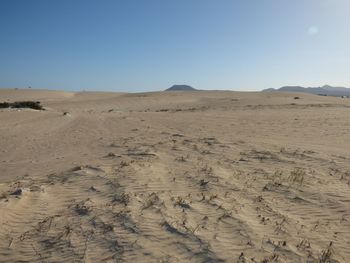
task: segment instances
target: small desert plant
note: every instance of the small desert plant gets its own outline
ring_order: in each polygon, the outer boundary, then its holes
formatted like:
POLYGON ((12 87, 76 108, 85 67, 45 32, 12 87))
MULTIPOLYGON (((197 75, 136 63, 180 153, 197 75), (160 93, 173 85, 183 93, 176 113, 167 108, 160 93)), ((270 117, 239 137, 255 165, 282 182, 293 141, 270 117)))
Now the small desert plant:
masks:
POLYGON ((264 200, 264 198, 260 195, 256 197, 255 200, 257 202, 263 202, 264 200))
POLYGON ((111 152, 110 152, 104 157, 111 157, 109 158, 117 157, 117 155, 115 153, 111 152))
POLYGON ((10 194, 10 195, 19 196, 22 194, 22 190, 23 189, 19 188, 15 190, 11 193, 10 194))
POLYGON ((183 156, 179 156, 181 157, 176 157, 175 160, 181 162, 186 162, 186 158, 183 156))
POLYGON ((207 165, 207 164, 199 170, 201 171, 199 172, 202 172, 207 175, 211 175, 213 172, 213 168, 207 165))
POLYGON ((130 200, 130 195, 126 193, 123 193, 119 195, 115 194, 112 200, 113 203, 116 202, 123 204, 125 205, 123 206, 127 206, 129 204, 130 200))
POLYGON ((282 184, 283 180, 283 171, 278 169, 276 170, 275 171, 273 175, 273 183, 280 184, 282 184))
POLYGON ((188 232, 192 234, 196 234, 195 233, 198 229, 200 226, 200 225, 199 223, 196 227, 188 226, 185 225, 185 222, 183 222, 183 226, 186 230, 188 232))
POLYGON ((142 207, 142 210, 147 209, 153 206, 157 203, 159 203, 160 199, 157 194, 153 192, 153 193, 150 194, 145 202, 142 207))
POLYGON ((63 235, 67 237, 73 230, 73 228, 68 224, 64 226, 64 228, 63 235))
POLYGON ((218 196, 217 194, 213 194, 209 196, 209 201, 211 201, 219 197, 218 196))
POLYGON ((114 226, 111 224, 106 223, 102 222, 101 227, 103 234, 110 232, 114 230, 114 226))
POLYGON ((121 169, 122 168, 130 165, 129 164, 129 163, 125 161, 121 161, 120 164, 121 169))
POLYGON ((283 233, 285 233, 286 232, 284 226, 285 223, 287 222, 285 217, 284 217, 281 222, 276 222, 276 226, 275 231, 276 234, 283 233))
POLYGON ((90 208, 84 204, 82 203, 78 203, 80 204, 76 204, 74 208, 75 212, 79 214, 80 215, 86 215, 90 212, 90 208))
POLYGON ((179 207, 189 209, 190 207, 190 206, 183 197, 178 196, 174 201, 174 206, 181 206, 179 207))
POLYGON ((302 239, 298 245, 297 246, 298 249, 304 250, 310 248, 311 248, 310 242, 306 239, 302 239))
POLYGON ((334 253, 332 245, 334 244, 331 241, 330 243, 327 247, 327 248, 323 250, 319 259, 319 263, 330 263, 332 262, 331 258, 334 253))
POLYGON ((301 186, 303 184, 304 180, 304 178, 306 175, 305 169, 297 167, 292 171, 291 172, 289 178, 288 176, 288 181, 292 184, 297 183, 301 186))
POLYGON ((200 182, 199 181, 201 187, 204 187, 208 185, 209 181, 205 181, 204 179, 201 179, 200 182))
POLYGON ((347 171, 341 175, 340 180, 348 180, 350 183, 350 170, 348 171, 347 171))
POLYGON ((242 251, 237 261, 237 263, 246 263, 247 262, 243 252, 242 251))

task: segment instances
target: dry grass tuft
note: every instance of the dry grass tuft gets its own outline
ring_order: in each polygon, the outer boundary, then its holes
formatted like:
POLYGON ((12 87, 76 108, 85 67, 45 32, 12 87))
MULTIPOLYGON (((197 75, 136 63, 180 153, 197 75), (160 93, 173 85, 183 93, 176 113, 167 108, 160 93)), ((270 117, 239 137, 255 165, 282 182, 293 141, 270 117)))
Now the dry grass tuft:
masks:
POLYGON ((295 184, 296 183, 300 185, 301 186, 303 184, 306 173, 305 169, 297 167, 292 171, 291 172, 289 178, 288 176, 288 180, 291 184, 295 184))
POLYGON ((333 262, 331 258, 334 253, 333 246, 333 242, 330 242, 328 246, 323 250, 319 259, 319 263, 329 263, 333 262))

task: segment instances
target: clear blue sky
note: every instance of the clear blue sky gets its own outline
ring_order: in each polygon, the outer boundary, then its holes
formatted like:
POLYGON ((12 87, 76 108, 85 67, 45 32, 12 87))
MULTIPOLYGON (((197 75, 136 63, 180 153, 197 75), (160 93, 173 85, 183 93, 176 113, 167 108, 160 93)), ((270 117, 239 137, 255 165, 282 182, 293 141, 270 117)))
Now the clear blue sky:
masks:
POLYGON ((0 87, 25 87, 74 90, 97 90, 134 91, 162 90, 174 84, 188 84, 200 89, 219 89, 252 90, 290 85, 318 86, 325 84, 346 86, 350 87, 350 0, 127 0, 119 1, 59 0, 55 1, 45 0, 0 0, 0 87))

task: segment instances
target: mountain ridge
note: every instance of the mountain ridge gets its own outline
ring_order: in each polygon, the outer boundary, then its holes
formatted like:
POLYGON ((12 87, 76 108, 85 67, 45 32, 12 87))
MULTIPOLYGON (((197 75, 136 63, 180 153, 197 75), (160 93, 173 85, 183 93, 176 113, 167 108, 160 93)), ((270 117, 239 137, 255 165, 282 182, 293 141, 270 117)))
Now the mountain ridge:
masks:
POLYGON ((317 87, 312 87, 292 86, 284 86, 280 88, 276 89, 272 88, 262 90, 262 92, 301 92, 319 95, 336 96, 350 96, 350 88, 342 87, 335 87, 328 85, 323 85, 325 86, 317 87))

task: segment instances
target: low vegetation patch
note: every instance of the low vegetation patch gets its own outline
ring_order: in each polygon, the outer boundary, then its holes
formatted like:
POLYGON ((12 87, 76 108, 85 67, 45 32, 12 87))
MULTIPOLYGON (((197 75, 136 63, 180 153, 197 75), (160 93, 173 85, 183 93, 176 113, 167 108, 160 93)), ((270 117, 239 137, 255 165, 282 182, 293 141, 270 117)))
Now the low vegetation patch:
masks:
POLYGON ((40 103, 39 101, 19 101, 17 102, 12 102, 14 103, 8 102, 6 102, 0 103, 0 108, 29 108, 37 110, 44 110, 44 109, 40 103))

